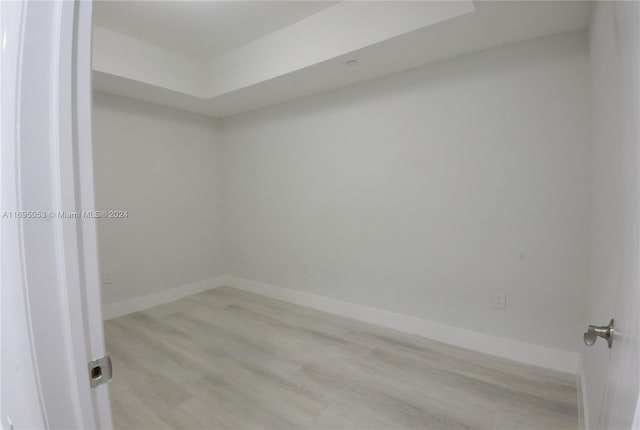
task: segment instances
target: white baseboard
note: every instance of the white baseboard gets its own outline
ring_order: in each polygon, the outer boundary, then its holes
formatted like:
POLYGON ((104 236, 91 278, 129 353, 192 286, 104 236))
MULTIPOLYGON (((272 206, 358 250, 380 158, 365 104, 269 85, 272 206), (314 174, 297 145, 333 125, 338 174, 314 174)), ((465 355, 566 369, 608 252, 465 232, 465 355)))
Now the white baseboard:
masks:
POLYGON ((211 278, 152 294, 106 305, 102 307, 103 319, 108 320, 177 300, 195 294, 202 292, 228 284, 226 276, 211 278))
POLYGON ((316 295, 304 292, 231 276, 219 276, 157 293, 103 306, 103 319, 107 320, 146 309, 225 285, 295 304, 416 335, 472 350, 528 364, 563 372, 576 374, 580 384, 579 393, 582 410, 581 415, 585 420, 585 429, 589 429, 587 421, 586 399, 581 389, 584 385, 584 375, 579 354, 526 343, 442 324, 405 315, 316 295))
POLYGON ((291 289, 284 288, 231 276, 226 276, 226 285, 250 292, 342 316, 421 336, 445 343, 531 365, 568 373, 576 374, 578 368, 579 354, 526 343, 472 331, 357 304, 337 300, 291 289))
POLYGON ((578 359, 577 372, 576 378, 577 380, 578 406, 579 428, 581 430, 587 430, 591 429, 589 420, 588 405, 586 389, 585 374, 584 364, 581 354, 578 359))

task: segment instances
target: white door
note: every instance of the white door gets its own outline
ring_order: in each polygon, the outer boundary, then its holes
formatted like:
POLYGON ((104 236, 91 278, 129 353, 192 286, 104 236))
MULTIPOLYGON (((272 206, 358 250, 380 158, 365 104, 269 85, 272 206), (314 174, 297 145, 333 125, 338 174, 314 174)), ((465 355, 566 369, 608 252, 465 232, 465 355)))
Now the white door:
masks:
POLYGON ((91 1, 39 1, 0 2, 2 18, 2 211, 9 216, 2 221, 2 373, 2 428, 112 428, 107 383, 91 389, 88 363, 105 355, 101 309, 95 221, 91 218, 62 216, 94 209, 91 131, 91 1), (16 307, 5 313, 5 297, 16 307), (5 339, 19 339, 19 343, 7 343, 5 339))
POLYGON ((611 349, 601 340, 583 350, 587 412, 590 417, 590 427, 596 429, 621 429, 640 428, 640 411, 638 407, 640 380, 640 2, 597 2, 593 6, 590 34, 594 150, 593 169, 594 188, 593 195, 592 230, 591 286, 587 298, 587 317, 592 325, 606 325, 611 317, 615 319, 615 330, 611 349))
POLYGON ((628 206, 620 220, 622 226, 627 228, 628 240, 622 240, 623 245, 620 250, 620 281, 615 313, 616 331, 609 359, 608 374, 600 421, 606 428, 615 429, 640 428, 640 410, 638 406, 640 382, 640 2, 616 2, 614 13, 617 44, 619 49, 621 90, 620 97, 620 139, 627 145, 623 151, 628 178, 623 183, 623 190, 628 196, 628 206))

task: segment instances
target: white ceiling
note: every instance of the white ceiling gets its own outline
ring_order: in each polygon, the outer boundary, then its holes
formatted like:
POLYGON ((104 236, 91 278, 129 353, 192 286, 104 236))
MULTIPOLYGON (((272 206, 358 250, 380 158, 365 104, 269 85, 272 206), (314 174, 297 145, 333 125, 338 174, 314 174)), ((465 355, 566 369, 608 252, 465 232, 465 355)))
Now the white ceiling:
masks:
POLYGON ((333 1, 166 1, 126 1, 102 0, 94 2, 93 20, 95 25, 124 34, 171 51, 200 60, 205 60, 245 44, 316 13, 337 3, 333 1))
MULTIPOLYGON (((221 26, 227 29, 185 28, 187 20, 183 16, 167 17, 165 7, 178 13, 175 5, 182 2, 149 2, 149 10, 139 9, 136 18, 129 16, 132 32, 136 27, 165 29, 165 37, 182 41, 171 48, 149 37, 127 35, 110 26, 111 31, 96 26, 93 43, 94 89, 216 117, 223 117, 390 74, 425 64, 492 47, 554 34, 586 29, 591 3, 582 1, 370 1, 320 3, 289 2, 287 6, 304 8, 309 15, 269 33, 260 21, 272 21, 256 18, 258 10, 266 16, 281 16, 282 2, 240 2, 234 20, 229 16, 221 26), (207 31, 214 32, 225 41, 218 45, 219 52, 203 62, 192 57, 194 50, 212 49, 210 43, 192 34, 207 31), (258 36, 257 28, 237 27, 240 20, 253 20, 264 35, 258 36), (360 61, 357 67, 347 67, 344 61, 355 58, 360 61), (171 23, 163 25, 158 20, 161 15, 171 23)), ((212 11, 219 7, 231 7, 235 2, 205 1, 200 7, 212 11)), ((139 8, 143 2, 123 2, 122 8, 139 8)), ((292 19, 295 12, 286 12, 286 17, 292 19)), ((97 16, 104 5, 97 5, 97 16)))

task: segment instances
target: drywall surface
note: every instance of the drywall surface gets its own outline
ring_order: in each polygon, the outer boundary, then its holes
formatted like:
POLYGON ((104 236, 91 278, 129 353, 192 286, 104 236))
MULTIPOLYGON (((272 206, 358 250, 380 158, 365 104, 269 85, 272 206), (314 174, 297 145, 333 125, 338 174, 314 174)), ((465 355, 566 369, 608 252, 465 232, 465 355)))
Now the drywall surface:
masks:
POLYGON ((222 123, 225 274, 387 310, 463 328, 563 350, 578 351, 588 257, 589 171, 590 158, 588 57, 585 32, 577 32, 495 48, 274 107, 225 119, 222 123), (506 291, 506 310, 492 307, 494 292, 506 291))
POLYGON ((93 26, 93 50, 92 66, 94 71, 125 78, 138 82, 145 82, 150 85, 184 93, 194 96, 200 96, 205 82, 204 66, 189 58, 126 35, 97 26, 93 26))
POLYGON ((638 72, 640 45, 638 34, 640 8, 635 2, 594 2, 589 30, 591 78, 593 157, 592 176, 591 242, 589 279, 584 327, 588 324, 605 325, 614 317, 617 334, 614 338, 613 349, 609 350, 601 340, 592 347, 582 347, 588 418, 589 428, 636 428, 631 421, 638 394, 638 320, 640 299, 638 295, 638 220, 640 188, 638 146, 640 130, 638 108, 639 83, 638 72), (606 396, 605 391, 607 384, 612 389, 606 396))
POLYGON ((208 92, 213 97, 283 76, 359 50, 392 38, 460 16, 474 12, 475 8, 472 1, 459 1, 447 3, 425 2, 406 2, 401 4, 389 2, 341 2, 279 30, 208 61, 206 71, 208 92))
POLYGON ((214 277, 222 274, 221 237, 220 150, 215 129, 211 119, 129 99, 97 93, 94 96, 93 122, 96 199, 98 209, 129 211, 127 219, 98 220, 98 234, 101 270, 112 278, 112 284, 103 285, 103 301, 105 305, 151 294, 214 277))

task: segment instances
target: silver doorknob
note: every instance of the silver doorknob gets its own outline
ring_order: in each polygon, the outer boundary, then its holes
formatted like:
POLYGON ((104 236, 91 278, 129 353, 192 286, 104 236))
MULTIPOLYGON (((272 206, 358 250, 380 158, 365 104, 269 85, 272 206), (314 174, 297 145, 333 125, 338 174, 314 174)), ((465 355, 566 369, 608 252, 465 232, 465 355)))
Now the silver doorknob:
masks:
POLYGON ((611 348, 612 344, 614 329, 614 321, 612 318, 607 326, 599 326, 589 325, 586 333, 585 331, 583 338, 586 345, 591 346, 597 341, 597 337, 601 337, 605 339, 608 343, 608 347, 611 348))

